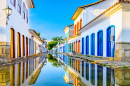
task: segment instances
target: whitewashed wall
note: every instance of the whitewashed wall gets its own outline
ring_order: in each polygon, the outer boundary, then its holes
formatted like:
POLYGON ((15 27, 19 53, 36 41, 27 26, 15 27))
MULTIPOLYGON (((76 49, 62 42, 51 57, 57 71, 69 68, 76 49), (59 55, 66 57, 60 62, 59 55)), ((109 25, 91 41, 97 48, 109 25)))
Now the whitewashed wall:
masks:
POLYGON ((86 7, 79 15, 76 19, 75 18, 74 24, 78 24, 76 23, 80 21, 80 19, 82 19, 82 28, 84 26, 92 20, 102 13, 107 9, 111 7, 110 6, 114 5, 117 1, 118 3, 118 0, 107 0, 102 2, 101 2, 92 6, 86 7))
MULTIPOLYGON (((26 36, 25 37, 25 44, 26 42, 26 37, 28 37, 28 39, 32 37, 29 35, 29 20, 30 19, 28 19, 28 23, 26 22, 26 18, 24 19, 22 15, 23 9, 23 1, 25 4, 26 8, 28 11, 28 17, 29 18, 29 8, 28 7, 25 0, 22 0, 21 10, 21 14, 17 11, 18 9, 18 0, 16 0, 16 6, 14 7, 10 2, 10 0, 0 0, 0 3, 3 3, 0 5, 0 9, 4 9, 8 6, 12 9, 12 13, 9 17, 8 25, 6 25, 6 14, 5 10, 0 10, 0 42, 6 42, 10 43, 10 28, 13 28, 15 31, 15 53, 16 51, 15 55, 17 59, 17 32, 19 32, 21 37, 21 47, 22 49, 22 35, 26 36)), ((26 10, 25 12, 25 18, 26 16, 26 10)), ((22 54, 22 50, 21 49, 21 54, 22 54)), ((26 56, 26 52, 25 50, 25 54, 26 56)), ((26 45, 25 46, 26 48, 26 45)))

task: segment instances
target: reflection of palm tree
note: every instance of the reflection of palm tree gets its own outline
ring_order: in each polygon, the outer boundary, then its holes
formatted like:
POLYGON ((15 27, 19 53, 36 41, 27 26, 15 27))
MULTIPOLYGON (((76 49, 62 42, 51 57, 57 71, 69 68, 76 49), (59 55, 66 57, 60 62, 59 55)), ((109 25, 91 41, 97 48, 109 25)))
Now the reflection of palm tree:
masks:
POLYGON ((60 62, 58 62, 56 58, 53 58, 52 54, 48 54, 47 56, 48 60, 48 62, 51 62, 54 67, 62 67, 60 62))

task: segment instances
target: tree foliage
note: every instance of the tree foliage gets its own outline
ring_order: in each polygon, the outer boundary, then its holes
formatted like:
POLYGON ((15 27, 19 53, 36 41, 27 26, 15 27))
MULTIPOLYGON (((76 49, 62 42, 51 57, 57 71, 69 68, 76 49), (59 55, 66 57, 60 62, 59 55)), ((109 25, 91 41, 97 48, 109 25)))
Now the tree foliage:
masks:
POLYGON ((48 41, 47 47, 48 45, 48 50, 52 50, 52 48, 56 46, 58 43, 59 42, 54 41, 50 41, 49 43, 48 41))
POLYGON ((58 43, 62 43, 63 39, 62 36, 60 37, 54 37, 53 36, 52 41, 48 42, 48 46, 47 44, 48 47, 48 50, 52 50, 52 48, 56 46, 58 43))
POLYGON ((38 32, 37 33, 40 37, 40 32, 38 32))
POLYGON ((43 41, 48 40, 44 37, 42 37, 42 39, 43 41))
POLYGON ((62 43, 63 39, 63 37, 61 36, 59 37, 53 37, 52 40, 54 41, 58 41, 56 42, 62 43))

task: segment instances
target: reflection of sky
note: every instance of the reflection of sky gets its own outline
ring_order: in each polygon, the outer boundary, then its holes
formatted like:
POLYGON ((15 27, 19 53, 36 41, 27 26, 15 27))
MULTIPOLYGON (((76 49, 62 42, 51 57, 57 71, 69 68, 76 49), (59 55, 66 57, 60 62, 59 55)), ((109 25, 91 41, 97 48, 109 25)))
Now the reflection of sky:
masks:
POLYGON ((52 63, 48 62, 47 61, 46 65, 43 65, 45 66, 41 69, 41 73, 40 73, 38 78, 36 82, 33 86, 71 86, 68 84, 66 84, 63 78, 63 77, 65 74, 65 72, 63 68, 60 67, 56 68, 58 67, 53 67, 52 63))

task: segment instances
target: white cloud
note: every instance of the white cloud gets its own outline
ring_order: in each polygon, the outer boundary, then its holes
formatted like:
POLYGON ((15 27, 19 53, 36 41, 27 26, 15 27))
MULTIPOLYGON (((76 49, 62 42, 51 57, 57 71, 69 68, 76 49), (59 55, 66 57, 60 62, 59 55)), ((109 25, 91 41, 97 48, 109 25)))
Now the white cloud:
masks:
POLYGON ((94 13, 92 14, 98 16, 99 15, 107 9, 96 9, 93 11, 90 12, 94 13))

